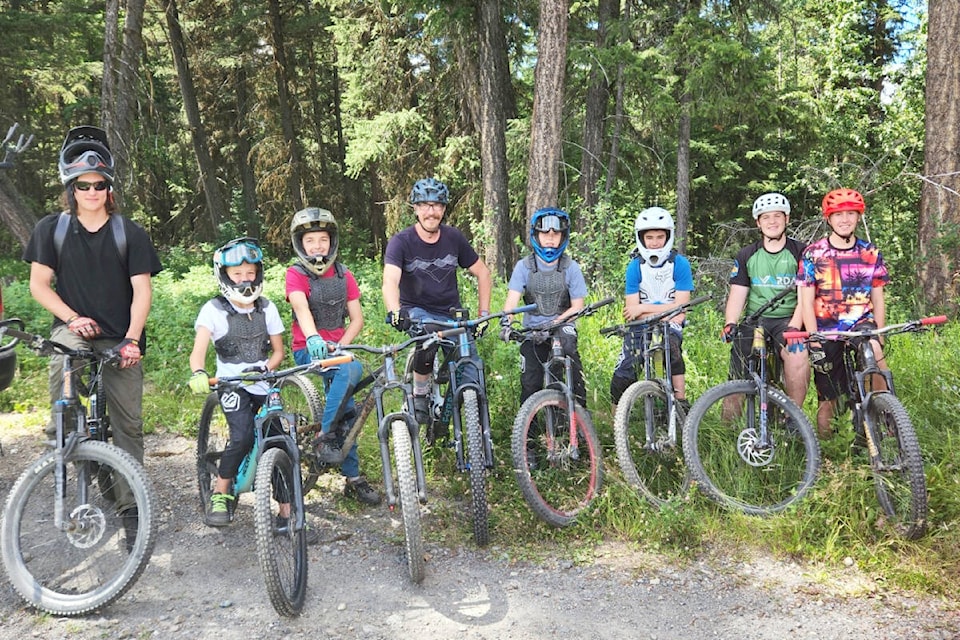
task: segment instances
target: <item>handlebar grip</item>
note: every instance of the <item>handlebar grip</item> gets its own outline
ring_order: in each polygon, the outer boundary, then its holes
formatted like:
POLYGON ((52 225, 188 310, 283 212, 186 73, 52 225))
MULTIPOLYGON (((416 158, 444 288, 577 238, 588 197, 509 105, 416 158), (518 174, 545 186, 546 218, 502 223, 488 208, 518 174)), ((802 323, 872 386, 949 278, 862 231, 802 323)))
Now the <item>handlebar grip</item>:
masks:
POLYGON ((783 337, 785 340, 794 339, 804 339, 809 338, 810 332, 806 331, 786 331, 783 333, 783 337))
POLYGON ((689 301, 683 306, 691 307, 702 303, 711 300, 713 296, 709 294, 705 294, 707 295, 700 296, 689 301))
POLYGON ((604 299, 589 306, 596 309, 608 305, 614 302, 615 298, 611 296, 604 299))
POLYGON ((457 327, 436 332, 437 339, 440 339, 457 336, 467 332, 468 329, 464 327, 457 327))
POLYGON ((534 303, 512 309, 505 312, 505 314, 510 315, 535 311, 538 309, 538 304, 534 303))
POLYGON ((940 316, 935 316, 921 319, 920 322, 921 325, 937 325, 946 323, 948 319, 946 315, 938 315, 940 316))
POLYGON ((326 358, 317 362, 321 367, 326 368, 342 364, 346 364, 354 360, 354 356, 348 353, 347 354, 343 354, 326 358))
POLYGON ((616 332, 619 330, 619 326, 615 326, 613 327, 608 327, 600 329, 599 332, 602 335, 608 335, 616 332))

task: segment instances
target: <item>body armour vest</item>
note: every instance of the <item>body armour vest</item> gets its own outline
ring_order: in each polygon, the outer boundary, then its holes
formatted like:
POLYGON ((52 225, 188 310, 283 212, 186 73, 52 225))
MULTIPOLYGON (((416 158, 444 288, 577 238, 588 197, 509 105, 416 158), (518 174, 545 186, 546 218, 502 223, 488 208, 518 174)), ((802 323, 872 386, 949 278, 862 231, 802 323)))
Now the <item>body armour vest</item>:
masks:
POLYGON ((227 363, 255 363, 266 360, 271 350, 262 299, 257 299, 254 304, 254 309, 247 313, 239 313, 222 295, 215 298, 215 304, 227 314, 228 332, 213 344, 220 360, 227 363))
POLYGON ((661 266, 653 267, 640 258, 640 272, 641 276, 639 293, 641 303, 658 304, 668 303, 674 301, 675 295, 674 264, 675 252, 671 252, 670 256, 661 266))
POLYGON ((335 277, 320 277, 307 271, 300 264, 294 265, 299 271, 308 277, 310 289, 308 297, 308 304, 317 330, 334 330, 344 327, 344 319, 348 317, 347 308, 347 285, 343 265, 336 261, 333 266, 335 273, 335 277))
POLYGON ((523 300, 527 304, 537 303, 538 307, 536 314, 543 316, 554 316, 565 312, 571 305, 569 290, 566 284, 565 271, 571 260, 566 256, 561 256, 555 270, 543 271, 538 268, 536 257, 531 255, 524 259, 530 273, 525 289, 523 300))

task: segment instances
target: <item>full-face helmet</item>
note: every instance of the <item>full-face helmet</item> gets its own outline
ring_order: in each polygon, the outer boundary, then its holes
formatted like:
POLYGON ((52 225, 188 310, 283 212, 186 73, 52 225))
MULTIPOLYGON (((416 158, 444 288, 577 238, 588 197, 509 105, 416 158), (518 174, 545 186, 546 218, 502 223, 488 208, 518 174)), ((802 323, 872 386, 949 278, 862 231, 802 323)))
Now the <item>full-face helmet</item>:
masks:
POLYGON ((635 221, 635 240, 639 254, 644 261, 654 266, 658 266, 668 259, 671 253, 674 239, 674 221, 669 211, 660 207, 650 207, 640 212, 635 221), (664 246, 658 249, 647 249, 644 244, 643 237, 644 232, 651 230, 664 230, 668 234, 664 246))
POLYGON ((532 216, 530 230, 530 242, 535 254, 545 262, 550 263, 558 259, 563 253, 569 242, 569 232, 570 222, 569 215, 561 209, 547 207, 536 210, 532 216), (539 232, 552 230, 560 231, 562 235, 560 244, 555 248, 541 246, 539 239, 539 232))
POLYGON ((292 245, 299 261, 305 268, 316 275, 321 276, 333 265, 336 259, 338 250, 338 225, 333 214, 328 210, 315 207, 309 207, 296 212, 291 220, 290 233, 292 245), (305 251, 303 244, 303 237, 307 232, 326 231, 330 238, 330 247, 327 254, 311 256, 305 251))
POLYGON ((108 145, 106 132, 97 127, 89 126, 82 126, 71 129, 68 133, 61 148, 58 165, 61 182, 64 186, 82 175, 89 173, 96 173, 102 176, 108 182, 112 183, 114 178, 114 160, 108 145))
POLYGON ((782 194, 773 192, 764 194, 758 197, 753 204, 752 213, 754 220, 757 220, 762 214, 775 211, 783 212, 788 217, 791 211, 789 200, 782 194))
POLYGON ((865 211, 865 202, 862 195, 857 191, 849 189, 836 189, 826 194, 822 202, 822 211, 825 218, 829 218, 833 214, 842 211, 856 211, 863 215, 865 211))
POLYGON ((434 178, 430 177, 419 180, 414 184, 409 197, 409 201, 411 205, 424 202, 436 202, 445 205, 449 204, 449 189, 444 183, 434 178))
POLYGON ((230 241, 215 251, 213 258, 214 275, 217 281, 221 293, 226 299, 239 304, 248 304, 253 302, 261 295, 263 286, 263 255, 260 245, 254 238, 242 237, 230 241), (254 280, 235 283, 229 278, 226 271, 228 267, 238 266, 245 262, 257 266, 257 273, 254 280))

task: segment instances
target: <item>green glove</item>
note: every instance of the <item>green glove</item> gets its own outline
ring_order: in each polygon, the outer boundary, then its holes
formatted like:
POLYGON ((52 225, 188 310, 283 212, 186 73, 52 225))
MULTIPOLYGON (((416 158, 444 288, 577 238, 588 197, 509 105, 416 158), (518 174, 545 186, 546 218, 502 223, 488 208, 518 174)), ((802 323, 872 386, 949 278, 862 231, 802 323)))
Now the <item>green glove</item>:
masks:
POLYGON ((193 372, 189 380, 189 387, 192 392, 196 394, 206 394, 210 392, 209 375, 205 370, 200 369, 193 372))

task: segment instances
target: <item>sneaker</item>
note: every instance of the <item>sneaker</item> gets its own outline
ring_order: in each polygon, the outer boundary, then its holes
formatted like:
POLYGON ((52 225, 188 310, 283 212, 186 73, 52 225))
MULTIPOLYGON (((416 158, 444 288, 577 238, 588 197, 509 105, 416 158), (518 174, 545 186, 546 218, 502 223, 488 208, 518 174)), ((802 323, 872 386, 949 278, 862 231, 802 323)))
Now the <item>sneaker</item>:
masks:
MULTIPOLYGON (((320 540, 320 533, 307 522, 305 526, 305 536, 307 545, 316 545, 320 540)), ((278 514, 275 519, 275 535, 286 535, 288 532, 289 519, 278 514)))
POLYGON ((126 549, 128 553, 132 551, 136 542, 139 523, 138 507, 134 506, 123 511, 119 514, 121 519, 125 534, 126 549))
POLYGON ((379 492, 370 485, 366 479, 361 476, 356 480, 346 480, 344 491, 344 496, 352 497, 362 503, 369 505, 378 505, 381 501, 381 496, 379 492))
POLYGON ((343 461, 342 449, 338 446, 336 435, 332 433, 323 434, 316 438, 313 443, 314 451, 319 461, 328 464, 337 464, 343 461))
POLYGON ((414 398, 415 418, 419 424, 424 425, 428 423, 430 418, 430 400, 428 396, 421 396, 415 395, 414 398))
POLYGON ((206 515, 205 519, 207 526, 219 527, 228 525, 231 521, 229 503, 235 500, 234 496, 222 493, 213 493, 211 496, 211 503, 210 508, 206 515))

